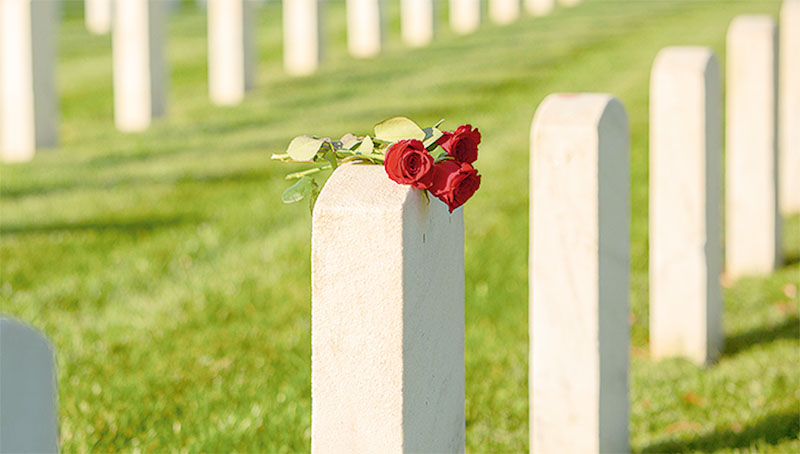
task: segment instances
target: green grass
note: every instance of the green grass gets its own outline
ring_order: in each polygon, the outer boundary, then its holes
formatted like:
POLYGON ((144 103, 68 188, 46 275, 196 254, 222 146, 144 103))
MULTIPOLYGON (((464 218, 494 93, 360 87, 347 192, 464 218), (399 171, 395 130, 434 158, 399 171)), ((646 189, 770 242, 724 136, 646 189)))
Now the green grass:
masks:
POLYGON ((112 123, 110 38, 86 34, 78 2, 70 2, 59 36, 58 84, 61 95, 61 146, 51 152, 40 152, 31 164, 0 166, 1 309, 46 331, 57 347, 62 451, 67 452, 157 451, 266 452, 308 451, 310 442, 310 348, 309 217, 306 205, 282 206, 283 175, 294 167, 269 161, 269 153, 282 151, 293 136, 305 133, 328 135, 369 131, 374 122, 393 115, 406 115, 426 125, 445 117, 450 128, 467 121, 479 127, 484 137, 478 166, 484 176, 481 190, 466 208, 466 295, 467 447, 470 452, 519 452, 528 450, 527 331, 528 133, 535 107, 549 92, 610 92, 620 97, 629 112, 632 135, 632 289, 631 440, 633 452, 800 452, 800 332, 797 300, 784 295, 785 284, 800 285, 800 216, 787 219, 784 231, 789 263, 768 277, 743 279, 726 289, 726 353, 716 365, 703 370, 684 360, 652 361, 647 356, 647 112, 649 71, 656 52, 667 45, 696 44, 712 46, 724 61, 724 37, 729 20, 740 13, 776 13, 780 4, 772 1, 595 1, 539 19, 525 18, 505 28, 486 24, 475 34, 459 38, 444 27, 429 48, 412 50, 400 44, 395 1, 386 51, 374 61, 355 61, 346 55, 343 1, 329 4, 326 61, 316 76, 289 79, 281 70, 280 7, 273 1, 259 11, 259 86, 238 108, 211 107, 207 95, 205 24, 203 14, 189 6, 170 19, 168 54, 171 75, 168 115, 143 134, 119 134, 112 123))

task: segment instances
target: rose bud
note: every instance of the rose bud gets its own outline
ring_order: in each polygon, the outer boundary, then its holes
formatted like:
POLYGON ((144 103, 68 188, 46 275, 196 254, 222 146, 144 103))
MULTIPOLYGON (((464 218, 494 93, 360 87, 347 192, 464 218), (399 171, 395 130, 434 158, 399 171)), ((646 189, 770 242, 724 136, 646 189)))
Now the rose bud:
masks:
POLYGON ((390 147, 385 154, 384 167, 390 179, 399 184, 403 184, 410 185, 418 189, 426 189, 430 188, 433 182, 433 173, 434 159, 425 148, 422 142, 418 140, 412 139, 399 141, 390 147))
POLYGON ((443 132, 443 136, 436 142, 456 161, 470 164, 476 161, 478 156, 478 146, 481 140, 481 135, 477 129, 472 129, 471 125, 468 124, 459 126, 454 132, 443 132))
POLYGON ((433 184, 430 191, 433 195, 447 204, 450 212, 462 205, 476 192, 480 185, 481 177, 471 164, 467 163, 460 163, 456 161, 448 159, 435 164, 433 174, 433 184))

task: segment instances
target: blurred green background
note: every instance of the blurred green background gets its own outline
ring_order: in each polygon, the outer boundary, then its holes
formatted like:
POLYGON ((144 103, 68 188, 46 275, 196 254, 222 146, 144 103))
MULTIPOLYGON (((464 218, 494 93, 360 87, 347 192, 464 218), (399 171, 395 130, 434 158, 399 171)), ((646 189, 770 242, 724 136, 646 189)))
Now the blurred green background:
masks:
POLYGON ((3 311, 34 325, 48 334, 57 348, 62 452, 210 451, 277 452, 310 450, 310 220, 307 204, 281 205, 284 174, 299 167, 268 160, 298 134, 339 136, 346 132, 368 133, 376 121, 403 114, 426 126, 445 117, 445 128, 468 122, 480 128, 482 188, 466 207, 466 361, 467 449, 472 452, 519 452, 528 450, 527 312, 528 172, 529 127, 537 104, 552 92, 610 92, 621 98, 629 113, 632 135, 631 443, 634 452, 800 452, 800 326, 796 293, 800 280, 800 215, 785 220, 786 265, 766 278, 746 278, 725 287, 725 352, 718 364, 703 370, 684 360, 653 361, 648 358, 647 205, 648 73, 656 53, 665 46, 693 44, 713 46, 724 64, 725 31, 733 16, 744 13, 778 14, 779 1, 592 1, 539 18, 524 17, 508 27, 485 24, 472 36, 458 37, 447 28, 445 3, 440 0, 438 38, 426 49, 407 49, 399 39, 398 1, 391 1, 385 53, 373 60, 357 61, 347 56, 344 1, 327 2, 325 60, 318 74, 297 80, 282 72, 280 4, 274 0, 258 10, 258 86, 239 107, 213 107, 207 97, 206 16, 190 2, 169 19, 167 54, 170 73, 167 115, 142 134, 121 134, 113 128, 110 36, 90 36, 83 25, 82 2, 69 0, 59 34, 57 80, 61 104, 60 147, 39 153, 31 164, 0 166, 0 302, 3 311))

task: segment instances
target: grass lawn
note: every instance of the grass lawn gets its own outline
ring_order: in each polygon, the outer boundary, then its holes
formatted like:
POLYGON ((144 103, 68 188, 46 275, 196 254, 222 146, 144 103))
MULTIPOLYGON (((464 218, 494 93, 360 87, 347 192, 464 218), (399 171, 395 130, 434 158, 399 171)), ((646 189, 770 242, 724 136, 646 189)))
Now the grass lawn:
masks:
POLYGON ((470 37, 452 35, 443 19, 440 36, 427 49, 406 49, 399 40, 398 2, 392 1, 387 49, 377 60, 355 61, 346 53, 343 1, 330 2, 327 12, 326 62, 315 76, 290 79, 281 70, 280 5, 272 1, 258 11, 258 86, 240 107, 212 107, 207 96, 205 14, 189 5, 170 19, 167 56, 170 68, 168 115, 142 134, 121 134, 113 127, 110 37, 88 35, 82 21, 81 2, 70 1, 59 34, 58 88, 61 95, 61 146, 51 152, 40 152, 31 164, 0 166, 0 302, 3 311, 46 331, 57 347, 62 452, 200 451, 289 452, 310 450, 310 218, 306 204, 282 205, 283 175, 295 167, 268 160, 298 134, 340 135, 346 132, 367 133, 376 121, 403 114, 426 126, 446 117, 446 128, 468 122, 479 127, 484 139, 478 164, 484 185, 466 208, 466 347, 467 449, 472 452, 522 452, 528 449, 528 326, 527 321, 528 135, 535 107, 549 93, 565 91, 611 92, 621 98, 629 113, 632 133, 632 284, 631 443, 634 452, 800 452, 800 327, 797 299, 790 287, 800 285, 800 215, 786 220, 784 231, 787 264, 767 278, 746 278, 727 286, 725 314, 726 350, 718 364, 703 370, 684 360, 653 361, 648 358, 647 203, 647 117, 650 64, 665 45, 711 45, 723 59, 728 21, 740 13, 778 13, 776 1, 644 1, 594 1, 538 19, 525 17, 506 28, 487 24, 470 37))

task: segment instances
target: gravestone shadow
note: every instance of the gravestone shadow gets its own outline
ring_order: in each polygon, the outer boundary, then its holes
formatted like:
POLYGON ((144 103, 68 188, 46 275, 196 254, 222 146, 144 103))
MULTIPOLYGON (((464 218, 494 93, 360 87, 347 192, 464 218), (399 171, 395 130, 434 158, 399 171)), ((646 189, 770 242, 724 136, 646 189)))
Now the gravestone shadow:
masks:
POLYGON ((797 314, 790 316, 782 322, 776 325, 764 326, 732 336, 728 336, 726 340, 723 355, 724 358, 728 358, 738 354, 760 344, 765 344, 782 339, 797 339, 800 335, 800 319, 797 314))
POLYGON ((770 414, 739 430, 727 429, 718 429, 691 439, 686 439, 663 441, 646 447, 640 452, 645 453, 678 453, 699 451, 704 452, 714 452, 724 449, 734 449, 751 447, 757 442, 775 445, 786 439, 796 437, 800 428, 800 409, 791 408, 784 411, 770 414))

